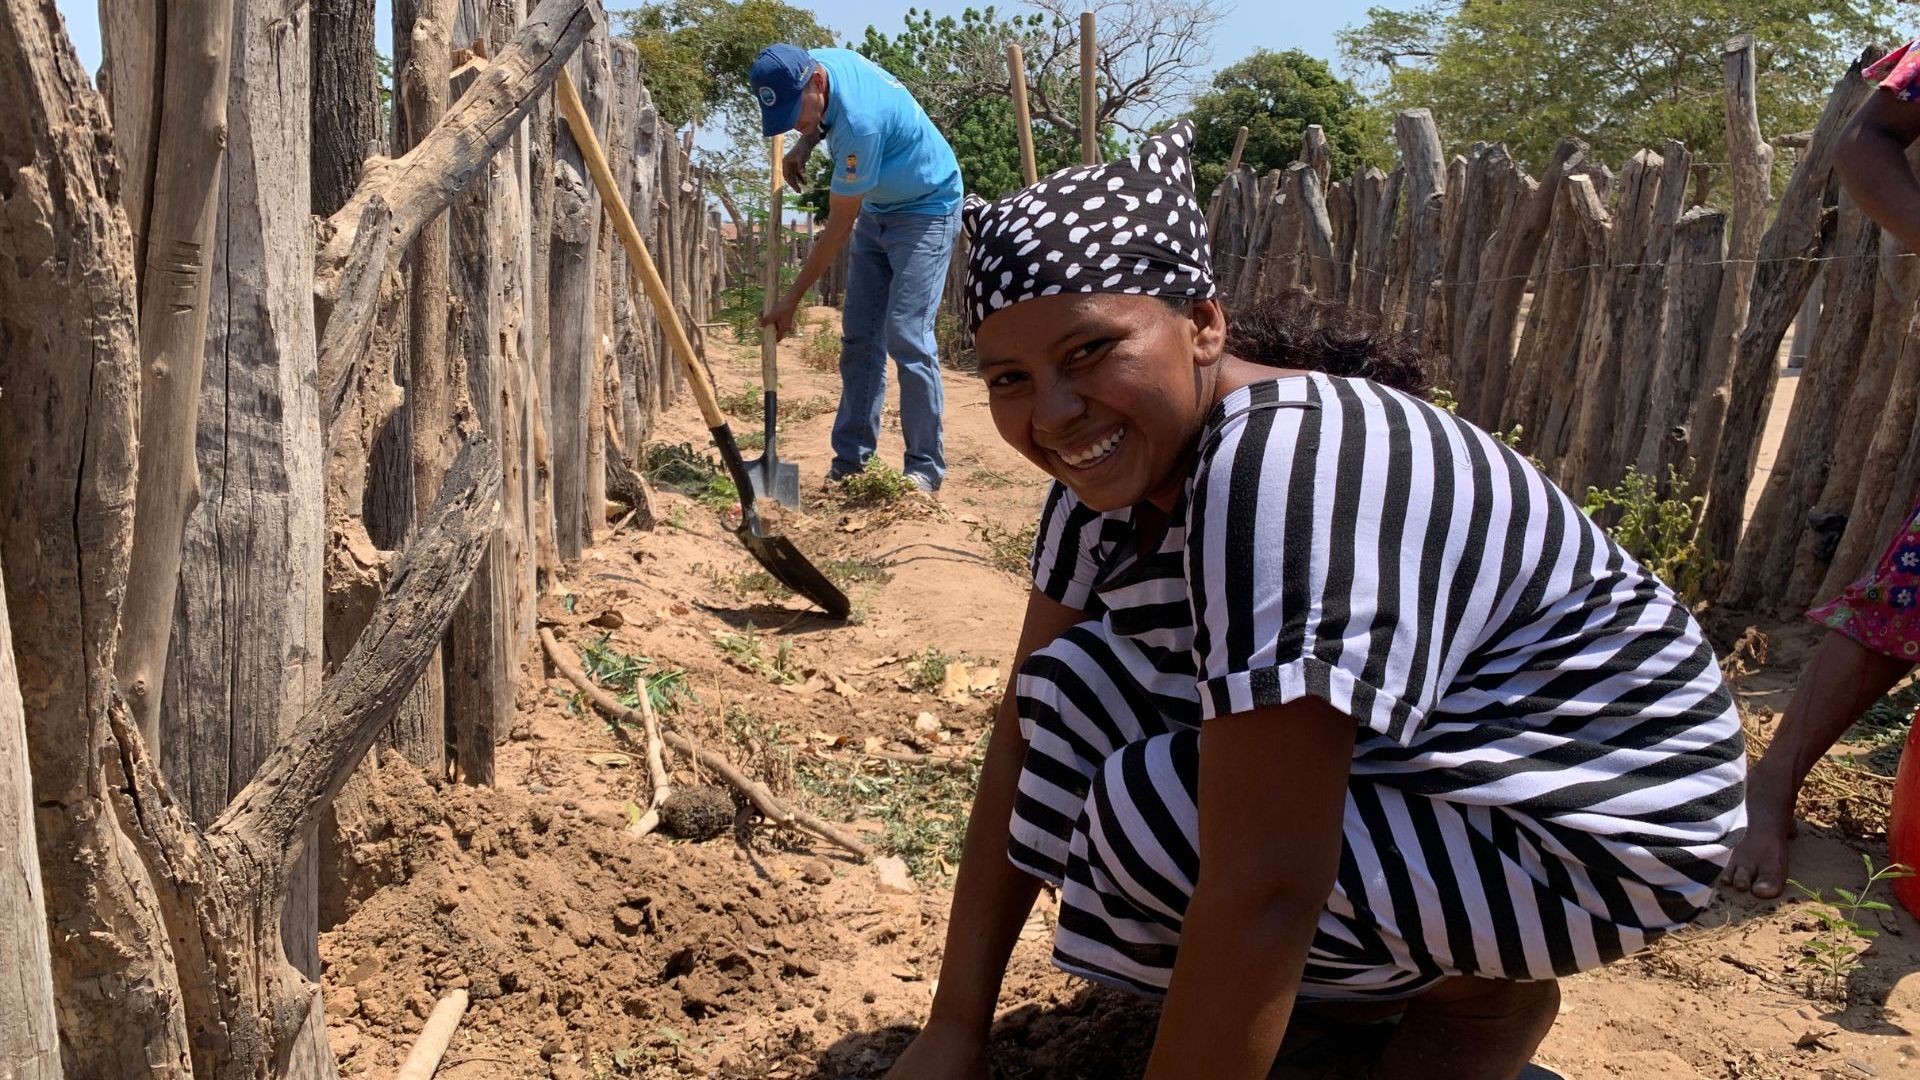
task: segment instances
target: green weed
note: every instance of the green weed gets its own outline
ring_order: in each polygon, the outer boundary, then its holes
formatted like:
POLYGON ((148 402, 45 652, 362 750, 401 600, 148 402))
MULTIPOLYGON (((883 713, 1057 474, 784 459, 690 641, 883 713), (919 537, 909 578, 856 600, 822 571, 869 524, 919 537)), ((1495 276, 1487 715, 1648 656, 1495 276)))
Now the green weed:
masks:
POLYGON ((875 456, 869 459, 863 471, 847 477, 841 486, 844 499, 848 505, 889 505, 897 502, 918 490, 913 481, 875 456))
POLYGON ((880 821, 885 829, 874 845, 883 853, 902 858, 915 878, 926 883, 942 882, 959 859, 974 791, 977 786, 983 746, 976 746, 968 759, 970 767, 964 770, 873 760, 845 761, 803 758, 796 767, 798 784, 824 812, 848 820, 864 817, 880 821))
POLYGON ((1840 1002, 1847 1000, 1847 980, 1860 965, 1862 956, 1878 936, 1878 931, 1860 924, 1860 914, 1865 911, 1882 912, 1892 911, 1890 905, 1880 901, 1868 900, 1868 896, 1876 883, 1914 876, 1914 871, 1904 864, 1894 863, 1876 870, 1871 856, 1862 855, 1867 880, 1858 893, 1837 887, 1833 890, 1839 902, 1827 900, 1822 890, 1812 889, 1791 878, 1788 883, 1812 901, 1811 912, 1819 928, 1804 948, 1812 964, 1808 976, 1807 989, 1810 996, 1840 1002))
POLYGON ((1685 497, 1691 473, 1669 467, 1666 494, 1655 478, 1630 465, 1620 483, 1610 490, 1589 487, 1583 507, 1588 516, 1614 518, 1606 530, 1621 547, 1675 591, 1689 605, 1705 599, 1705 584, 1717 566, 1716 554, 1697 536, 1704 497, 1685 497))
POLYGON ((794 742, 785 726, 765 719, 738 705, 728 705, 723 716, 723 725, 729 740, 739 751, 748 772, 758 778, 777 794, 783 794, 794 789, 796 772, 795 765, 794 742))
POLYGON ((928 646, 908 660, 905 671, 907 681, 915 690, 928 691, 937 690, 943 683, 948 665, 962 657, 946 653, 933 646, 928 646))
POLYGON ((1031 559, 1037 533, 1037 521, 1030 521, 1020 528, 1009 528, 990 520, 969 526, 969 536, 982 544, 987 550, 989 562, 997 568, 1025 578, 1031 571, 1031 559))
POLYGON ((831 325, 821 325, 807 338, 801 349, 802 360, 811 368, 825 372, 833 372, 838 370, 843 342, 842 334, 838 328, 831 325))
POLYGON ((739 634, 722 633, 715 638, 717 646, 725 657, 738 668, 756 674, 776 684, 788 684, 797 682, 801 679, 792 656, 792 640, 781 638, 777 644, 772 655, 768 657, 764 639, 757 628, 749 624, 745 631, 739 634))
POLYGON ((582 671, 593 681, 613 693, 622 704, 629 708, 638 708, 638 694, 643 687, 653 711, 662 715, 678 712, 683 701, 694 699, 685 670, 676 668, 661 669, 652 658, 622 653, 609 644, 611 635, 605 635, 580 647, 582 671))
POLYGON ((1433 404, 1452 414, 1457 414, 1459 403, 1453 394, 1445 388, 1435 387, 1430 392, 1429 399, 1433 404))

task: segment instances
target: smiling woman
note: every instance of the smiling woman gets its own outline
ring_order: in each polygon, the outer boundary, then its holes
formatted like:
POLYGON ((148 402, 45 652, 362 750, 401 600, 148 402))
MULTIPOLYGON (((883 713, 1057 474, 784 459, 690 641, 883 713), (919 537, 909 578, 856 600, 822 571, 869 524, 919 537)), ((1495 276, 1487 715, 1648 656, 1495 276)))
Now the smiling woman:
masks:
POLYGON ((973 1076, 1011 943, 1041 880, 1062 890, 1055 963, 1094 981, 1167 998, 1147 1076, 1265 1077, 1297 1007, 1402 1017, 1377 1061, 1375 1076, 1513 1077, 1555 1018, 1558 977, 1617 961, 1700 914, 1743 826, 1744 749, 1735 710, 1699 628, 1669 589, 1613 544, 1558 488, 1492 436, 1425 401, 1425 357, 1337 306, 1295 293, 1261 303, 1237 323, 1214 297, 1205 232, 1192 199, 1185 124, 1111 165, 1063 171, 996 204, 969 206, 969 297, 994 420, 1003 437, 1056 479, 1038 530, 1019 677, 1001 708, 958 878, 944 964, 930 1024, 892 1076, 973 1076))

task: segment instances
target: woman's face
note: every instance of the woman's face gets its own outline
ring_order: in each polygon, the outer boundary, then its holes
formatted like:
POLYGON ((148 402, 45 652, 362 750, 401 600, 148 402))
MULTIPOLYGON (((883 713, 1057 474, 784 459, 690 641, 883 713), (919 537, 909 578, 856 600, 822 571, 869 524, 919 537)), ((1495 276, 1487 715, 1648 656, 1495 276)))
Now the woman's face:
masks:
POLYGON ((995 424, 1004 439, 1042 469, 1065 483, 1089 507, 1106 512, 1148 500, 1169 509, 1183 483, 1187 457, 1214 398, 1214 369, 1220 358, 1225 330, 1224 314, 1214 301, 1199 301, 1182 313, 1155 297, 1114 294, 1060 294, 1019 303, 988 316, 975 336, 995 424))

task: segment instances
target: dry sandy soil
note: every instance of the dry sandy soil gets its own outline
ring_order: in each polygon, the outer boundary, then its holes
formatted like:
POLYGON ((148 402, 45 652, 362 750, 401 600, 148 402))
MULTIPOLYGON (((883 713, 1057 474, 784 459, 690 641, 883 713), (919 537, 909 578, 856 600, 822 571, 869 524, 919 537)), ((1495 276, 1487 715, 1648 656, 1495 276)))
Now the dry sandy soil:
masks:
MULTIPOLYGON (((947 372, 949 479, 940 501, 853 508, 822 488, 830 411, 784 428, 783 448, 802 465, 806 506, 782 525, 813 558, 853 572, 857 622, 839 625, 757 589, 752 564, 714 511, 678 493, 659 494, 660 527, 604 539, 556 590, 546 614, 569 651, 593 644, 681 672, 690 691, 666 722, 769 780, 785 797, 850 823, 874 845, 912 855, 918 879, 904 886, 826 845, 760 823, 703 843, 628 834, 629 803, 646 804, 647 784, 632 737, 576 703, 572 686, 536 658, 521 674, 520 711, 492 790, 431 783, 394 758, 363 774, 327 905, 337 919, 321 940, 330 1031, 345 1074, 390 1076, 440 994, 464 986, 474 1001, 438 1074, 446 1078, 672 1076, 831 1078, 880 1076, 926 1013, 937 973, 952 870, 942 841, 961 827, 967 774, 889 763, 867 751, 970 756, 983 736, 1017 633, 1025 581, 994 558, 1019 552, 1006 537, 1030 526, 1044 482, 995 436, 977 380, 947 372), (929 648, 969 665, 935 686, 923 661, 929 648)), ((1819 931, 1809 903, 1723 898, 1697 928, 1610 969, 1566 980, 1562 1017, 1537 1059, 1568 1078, 1900 1076, 1920 1054, 1920 926, 1904 914, 1868 915, 1879 935, 1838 993, 1815 993, 1807 947, 1819 931)), ((1010 970, 993 1050, 998 1077, 1126 1077, 1140 1075, 1156 1016, 1152 1005, 1088 988, 1047 966, 1051 911, 1044 897, 1010 970)), ((1825 890, 1861 884, 1861 853, 1885 859, 1871 811, 1818 805, 1793 850, 1796 877, 1825 890)), ((1741 676, 1740 694, 1764 731, 1814 638, 1800 626, 1770 623, 1769 663, 1741 676)), ((804 363, 805 339, 785 347, 784 399, 834 401, 836 378, 804 363)), ((712 362, 724 392, 757 379, 757 351, 716 346, 712 362)), ((655 437, 701 446, 705 430, 683 404, 655 437)), ((1324 1067, 1286 1075, 1341 1077, 1373 1037, 1361 1031, 1324 1067)), ((1735 619, 1713 628, 1724 653, 1747 625, 1735 619)), ((883 437, 882 454, 898 464, 897 425, 883 437)), ((676 784, 703 781, 678 761, 676 784)))

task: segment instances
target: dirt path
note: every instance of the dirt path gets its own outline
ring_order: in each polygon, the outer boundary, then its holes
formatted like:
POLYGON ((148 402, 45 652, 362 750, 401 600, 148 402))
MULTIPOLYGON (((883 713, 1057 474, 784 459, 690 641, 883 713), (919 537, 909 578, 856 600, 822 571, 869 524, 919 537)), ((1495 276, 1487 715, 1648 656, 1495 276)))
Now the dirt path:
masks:
MULTIPOLYGON (((322 937, 331 1034, 349 1075, 390 1075, 437 996, 460 985, 475 999, 439 1077, 879 1077, 930 1002, 970 774, 886 763, 866 751, 968 756, 982 740, 1016 637, 1026 582, 995 560, 1017 562, 1045 482, 995 435, 977 380, 947 373, 949 480, 937 507, 915 498, 883 507, 848 506, 821 488, 831 411, 783 427, 782 447, 801 464, 807 506, 783 525, 810 556, 846 579, 858 619, 834 625, 770 594, 714 512, 687 495, 662 492, 657 531, 616 535, 591 551, 546 608, 567 647, 597 646, 596 673, 683 671, 687 689, 667 722, 911 862, 917 881, 894 880, 825 846, 758 827, 745 846, 730 835, 700 843, 627 835, 631 802, 645 802, 646 782, 632 741, 574 703, 571 685, 535 663, 522 673, 519 722, 500 756, 498 789, 433 788, 397 761, 379 771, 365 793, 380 828, 359 833, 333 906, 346 917, 322 937)), ((1882 933, 1850 979, 1853 1006, 1843 1010, 1808 996, 1805 948, 1816 929, 1806 904, 1723 900, 1697 929, 1609 970, 1566 980, 1563 1013, 1539 1060, 1570 1078, 1887 1076, 1905 1071, 1920 1045, 1908 1032, 1920 1019, 1920 927, 1903 914, 1866 917, 1882 933)), ((1076 984, 1046 964, 1052 909, 1044 899, 1015 953, 995 1038, 999 1077, 1137 1077, 1152 1039, 1153 1007, 1076 984)), ((1859 853, 1832 836, 1811 829, 1795 844, 1796 875, 1827 890, 1860 884, 1859 853)), ((805 341, 787 347, 783 399, 836 401, 836 377, 804 363, 805 341)), ((721 390, 737 392, 757 377, 757 353, 714 357, 721 390)), ((667 418, 656 439, 701 447, 706 434, 689 407, 667 418)), ((1776 633, 1775 664, 1789 671, 1808 643, 1804 630, 1776 633)), ((1750 680, 1751 703, 1767 705, 1784 680, 1766 671, 1750 680)), ((892 409, 880 453, 895 464, 902 450, 892 409)), ((701 780, 679 763, 676 784, 701 780)))

